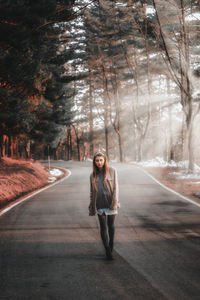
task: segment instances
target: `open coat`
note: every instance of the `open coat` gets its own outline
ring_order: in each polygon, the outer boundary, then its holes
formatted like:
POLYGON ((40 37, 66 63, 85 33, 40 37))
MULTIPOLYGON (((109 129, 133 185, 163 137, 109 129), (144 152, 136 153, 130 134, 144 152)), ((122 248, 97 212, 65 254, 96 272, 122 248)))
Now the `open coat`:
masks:
MULTIPOLYGON (((106 179, 106 187, 109 192, 111 196, 112 201, 110 207, 108 207, 112 210, 117 210, 120 206, 118 195, 118 184, 117 173, 115 169, 111 167, 109 167, 109 172, 106 179)), ((93 177, 93 173, 91 173, 90 178, 90 200, 89 211, 89 215, 92 216, 96 215, 97 212, 96 203, 98 191, 96 187, 98 186, 96 182, 96 186, 95 184, 95 180, 93 177)))

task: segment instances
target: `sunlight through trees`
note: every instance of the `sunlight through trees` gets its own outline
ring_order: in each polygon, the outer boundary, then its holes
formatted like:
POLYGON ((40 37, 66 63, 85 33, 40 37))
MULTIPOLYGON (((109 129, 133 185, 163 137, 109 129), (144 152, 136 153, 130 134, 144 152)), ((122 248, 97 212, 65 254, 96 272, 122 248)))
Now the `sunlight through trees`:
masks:
POLYGON ((200 23, 199 2, 195 0, 172 0, 168 1, 154 0, 133 1, 129 0, 113 1, 106 0, 62 1, 51 0, 25 5, 23 1, 0 1, 1 9, 1 56, 0 111, 1 121, 0 125, 1 155, 24 157, 45 158, 49 148, 51 156, 57 159, 73 159, 84 160, 91 157, 96 150, 104 150, 111 160, 128 161, 139 161, 159 156, 167 160, 189 160, 189 171, 193 170, 195 161, 200 163, 198 135, 200 123, 199 114, 199 88, 200 66, 199 60, 200 42, 200 23))

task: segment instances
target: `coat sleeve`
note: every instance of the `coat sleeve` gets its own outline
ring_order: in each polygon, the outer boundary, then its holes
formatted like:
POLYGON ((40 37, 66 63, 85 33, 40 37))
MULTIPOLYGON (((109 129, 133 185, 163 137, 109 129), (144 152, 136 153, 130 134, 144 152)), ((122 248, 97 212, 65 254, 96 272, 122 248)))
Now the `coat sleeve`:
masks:
POLYGON ((120 207, 119 196, 118 180, 118 178, 117 172, 114 168, 114 183, 113 194, 113 198, 111 206, 112 211, 113 210, 118 210, 116 209, 120 207))
POLYGON ((90 175, 90 206, 92 203, 93 194, 92 183, 92 179, 90 175))
POLYGON ((89 210, 89 216, 94 216, 95 214, 95 210, 93 201, 94 197, 94 192, 92 182, 92 176, 90 176, 90 203, 88 208, 89 210))

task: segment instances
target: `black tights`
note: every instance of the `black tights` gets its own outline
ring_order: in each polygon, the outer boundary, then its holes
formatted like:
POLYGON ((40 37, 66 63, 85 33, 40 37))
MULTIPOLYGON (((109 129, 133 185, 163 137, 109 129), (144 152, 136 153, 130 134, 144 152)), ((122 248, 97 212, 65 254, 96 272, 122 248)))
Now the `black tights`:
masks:
POLYGON ((115 215, 109 215, 107 216, 104 214, 100 215, 98 215, 100 227, 100 231, 102 240, 105 248, 111 247, 110 248, 112 252, 114 241, 114 236, 115 230, 114 223, 115 219, 115 215), (108 237, 109 234, 109 239, 108 237))

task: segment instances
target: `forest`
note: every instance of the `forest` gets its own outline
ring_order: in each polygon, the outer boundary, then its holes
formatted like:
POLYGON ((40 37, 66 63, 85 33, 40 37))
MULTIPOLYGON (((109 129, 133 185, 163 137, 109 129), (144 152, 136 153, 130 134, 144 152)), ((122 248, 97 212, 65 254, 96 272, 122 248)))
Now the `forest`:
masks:
POLYGON ((196 0, 144 0, 140 1, 126 0, 117 1, 103 0, 60 0, 48 0, 34 1, 12 0, 0 1, 0 159, 4 156, 19 158, 46 159, 48 155, 53 159, 76 160, 84 161, 91 158, 95 151, 105 151, 109 159, 122 162, 139 161, 160 157, 167 161, 189 160, 189 171, 193 170, 195 163, 200 163, 200 83, 200 2, 196 0))

